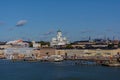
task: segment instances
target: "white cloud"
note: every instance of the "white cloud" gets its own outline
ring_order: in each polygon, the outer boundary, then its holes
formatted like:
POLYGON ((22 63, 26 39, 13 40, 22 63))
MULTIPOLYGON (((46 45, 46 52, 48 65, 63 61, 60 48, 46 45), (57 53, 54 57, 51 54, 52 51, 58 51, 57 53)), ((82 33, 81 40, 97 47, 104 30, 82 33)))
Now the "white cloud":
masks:
POLYGON ((27 22, 27 20, 21 20, 17 22, 16 25, 16 26, 20 27, 18 26, 24 26, 27 22))

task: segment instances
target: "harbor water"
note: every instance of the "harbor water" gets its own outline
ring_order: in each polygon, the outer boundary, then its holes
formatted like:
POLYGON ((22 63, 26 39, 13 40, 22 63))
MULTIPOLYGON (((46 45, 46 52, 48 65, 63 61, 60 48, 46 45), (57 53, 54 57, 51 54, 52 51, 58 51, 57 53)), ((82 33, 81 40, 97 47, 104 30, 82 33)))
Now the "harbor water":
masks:
POLYGON ((14 62, 6 60, 0 60, 0 80, 120 80, 120 67, 109 67, 97 65, 76 65, 75 62, 71 61, 55 62, 20 62, 22 61, 18 62, 14 62))

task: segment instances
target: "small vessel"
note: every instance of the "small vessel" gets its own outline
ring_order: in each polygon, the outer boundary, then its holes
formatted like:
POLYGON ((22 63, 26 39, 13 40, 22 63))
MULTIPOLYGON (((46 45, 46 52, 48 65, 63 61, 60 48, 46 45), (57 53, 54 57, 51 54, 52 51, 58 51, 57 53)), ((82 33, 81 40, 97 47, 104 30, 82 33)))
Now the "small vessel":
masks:
POLYGON ((26 57, 25 56, 24 61, 35 61, 37 60, 31 57, 26 57))
POLYGON ((50 61, 59 62, 64 60, 62 56, 60 55, 52 55, 48 57, 48 61, 50 61))
POLYGON ((102 63, 103 66, 116 67, 120 67, 120 62, 116 61, 108 61, 110 62, 106 62, 102 63))
POLYGON ((115 67, 120 67, 120 63, 112 63, 108 64, 101 64, 104 66, 115 67))

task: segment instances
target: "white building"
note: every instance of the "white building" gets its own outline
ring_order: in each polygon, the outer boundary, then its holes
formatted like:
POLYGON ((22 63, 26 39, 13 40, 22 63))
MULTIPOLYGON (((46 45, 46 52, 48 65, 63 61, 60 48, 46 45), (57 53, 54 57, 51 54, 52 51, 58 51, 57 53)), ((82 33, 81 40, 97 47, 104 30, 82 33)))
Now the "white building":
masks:
POLYGON ((41 46, 41 44, 39 43, 34 42, 36 41, 32 41, 33 47, 34 48, 40 48, 41 46))
POLYGON ((65 45, 69 43, 66 37, 62 37, 62 33, 59 29, 57 32, 57 36, 54 38, 52 38, 51 44, 50 42, 51 47, 57 46, 61 46, 65 45))

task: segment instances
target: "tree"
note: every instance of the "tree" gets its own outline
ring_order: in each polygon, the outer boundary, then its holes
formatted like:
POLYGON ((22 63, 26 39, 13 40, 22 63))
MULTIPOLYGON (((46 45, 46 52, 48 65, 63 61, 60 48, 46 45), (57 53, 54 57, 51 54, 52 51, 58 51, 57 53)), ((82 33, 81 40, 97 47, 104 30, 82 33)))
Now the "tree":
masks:
POLYGON ((113 49, 114 48, 114 44, 112 43, 107 45, 109 46, 108 47, 109 49, 113 49))
POLYGON ((42 45, 46 45, 50 46, 50 42, 40 41, 39 43, 42 45))
POLYGON ((120 43, 119 41, 118 46, 120 49, 120 43))
POLYGON ((71 44, 67 44, 66 47, 66 49, 73 49, 73 48, 71 44))
POLYGON ((33 43, 31 41, 29 44, 29 47, 33 47, 33 43))

